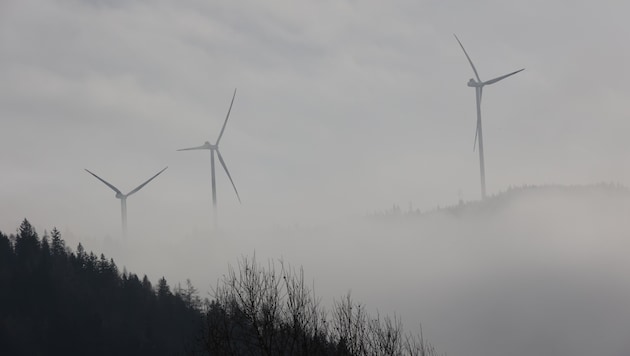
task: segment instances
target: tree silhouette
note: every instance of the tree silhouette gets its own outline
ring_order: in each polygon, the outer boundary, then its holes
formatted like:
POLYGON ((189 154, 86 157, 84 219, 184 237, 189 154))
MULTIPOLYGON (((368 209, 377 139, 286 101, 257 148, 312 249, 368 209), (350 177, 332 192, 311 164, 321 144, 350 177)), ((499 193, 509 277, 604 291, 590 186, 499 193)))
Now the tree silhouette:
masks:
POLYGON ((102 355, 168 355, 185 353, 186 345, 192 343, 202 321, 199 310, 188 304, 179 296, 171 293, 164 277, 160 281, 161 290, 154 291, 147 277, 142 283, 135 274, 121 275, 113 260, 87 251, 79 244, 76 254, 66 248, 58 229, 53 229, 50 237, 45 233, 41 241, 32 225, 25 218, 15 235, 7 236, 0 232, 0 355, 66 355, 79 354, 102 355), (158 293, 165 297, 165 303, 158 303, 158 293))
POLYGON ((372 317, 367 314, 364 306, 353 301, 349 293, 334 305, 330 318, 311 289, 306 286, 302 269, 296 270, 280 261, 280 271, 270 262, 266 268, 257 263, 254 255, 253 259, 243 257, 235 268, 230 267, 214 292, 215 299, 207 304, 204 329, 199 342, 200 348, 199 353, 211 355, 239 355, 243 354, 260 355, 416 355, 431 356, 437 354, 435 349, 420 336, 404 333, 400 319, 387 317, 372 317))
POLYGON ((0 234, 0 355, 174 355, 181 354, 232 355, 435 355, 435 350, 422 339, 403 334, 401 320, 369 316, 362 305, 353 302, 349 295, 340 300, 329 315, 319 304, 319 300, 306 285, 302 269, 294 269, 280 261, 278 271, 272 262, 265 269, 253 259, 242 258, 237 268, 230 267, 227 274, 215 290, 214 300, 202 302, 189 279, 185 288, 178 286, 172 290, 163 276, 154 287, 145 274, 141 281, 136 274, 123 269, 122 275, 112 258, 86 251, 80 243, 74 252, 67 248, 58 230, 53 228, 50 237, 46 232, 41 240, 32 225, 24 218, 15 235, 0 234))

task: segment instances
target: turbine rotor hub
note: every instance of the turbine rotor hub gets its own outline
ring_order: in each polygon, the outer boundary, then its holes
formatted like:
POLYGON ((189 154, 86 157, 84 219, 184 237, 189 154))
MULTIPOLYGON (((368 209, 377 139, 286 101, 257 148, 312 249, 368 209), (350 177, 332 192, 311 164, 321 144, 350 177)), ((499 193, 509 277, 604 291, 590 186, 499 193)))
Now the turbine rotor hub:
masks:
POLYGON ((483 85, 483 83, 478 82, 474 79, 472 78, 468 81, 467 85, 470 87, 482 87, 483 85))
POLYGON ((216 150, 218 146, 215 143, 214 145, 210 143, 208 142, 210 141, 206 141, 204 144, 207 148, 212 150, 216 150))

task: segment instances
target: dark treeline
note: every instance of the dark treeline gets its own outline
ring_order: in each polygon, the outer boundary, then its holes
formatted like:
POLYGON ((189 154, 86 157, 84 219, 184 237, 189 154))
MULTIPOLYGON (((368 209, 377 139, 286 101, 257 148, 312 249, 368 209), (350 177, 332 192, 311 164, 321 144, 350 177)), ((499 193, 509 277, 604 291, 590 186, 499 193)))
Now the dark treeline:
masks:
POLYGON ((436 355, 435 349, 423 339, 422 335, 404 334, 400 318, 370 317, 363 305, 355 302, 348 295, 335 303, 330 313, 320 306, 319 300, 305 283, 302 270, 297 271, 280 262, 279 272, 272 263, 263 268, 253 259, 242 258, 236 269, 230 268, 215 290, 214 299, 201 301, 192 285, 171 289, 163 277, 154 287, 145 275, 141 280, 136 274, 120 271, 112 259, 86 252, 79 243, 76 252, 68 248, 56 229, 40 238, 30 223, 25 218, 15 235, 0 234, 0 355, 428 355, 436 355))
POLYGON ((41 239, 28 221, 24 220, 16 235, 8 236, 0 233, 0 355, 170 355, 183 353, 188 345, 192 345, 202 321, 201 314, 185 291, 172 292, 164 278, 160 279, 154 287, 146 276, 141 279, 133 273, 120 272, 114 261, 85 252, 80 243, 75 253, 66 247, 58 231, 54 229, 49 237, 46 233, 41 239))

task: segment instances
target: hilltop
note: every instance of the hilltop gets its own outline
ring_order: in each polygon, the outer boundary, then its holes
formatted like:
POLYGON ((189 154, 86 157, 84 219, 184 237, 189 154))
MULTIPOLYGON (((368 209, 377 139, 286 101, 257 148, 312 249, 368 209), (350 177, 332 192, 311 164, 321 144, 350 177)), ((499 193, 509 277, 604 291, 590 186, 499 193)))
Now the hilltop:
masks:
POLYGON ((400 217, 409 218, 423 218, 443 214, 463 217, 472 215, 485 214, 503 211, 514 205, 524 201, 545 203, 565 201, 578 202, 596 202, 600 203, 618 201, 630 198, 630 189, 622 185, 614 183, 601 183, 586 185, 558 185, 560 184, 511 186, 505 190, 492 195, 483 200, 466 201, 460 200, 458 204, 441 207, 425 211, 415 210, 402 211, 396 204, 392 209, 372 214, 371 217, 388 219, 400 217))

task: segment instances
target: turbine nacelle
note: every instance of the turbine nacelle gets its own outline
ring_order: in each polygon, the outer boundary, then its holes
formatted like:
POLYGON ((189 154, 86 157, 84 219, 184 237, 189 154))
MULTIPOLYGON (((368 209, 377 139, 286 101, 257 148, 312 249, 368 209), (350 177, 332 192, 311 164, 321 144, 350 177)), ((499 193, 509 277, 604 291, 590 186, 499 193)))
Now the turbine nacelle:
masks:
POLYGON ((205 141, 203 145, 198 148, 203 149, 215 150, 218 149, 218 145, 216 144, 212 145, 209 141, 205 141))
POLYGON ((180 149, 177 151, 194 150, 205 150, 203 149, 212 150, 217 150, 218 148, 218 144, 210 144, 209 141, 206 141, 203 145, 195 147, 189 148, 180 149))
POLYGON ((472 78, 468 81, 467 85, 470 87, 481 87, 485 84, 477 81, 473 78, 472 78))
POLYGON ((215 150, 218 148, 218 145, 214 144, 216 145, 210 144, 207 140, 204 144, 204 146, 208 147, 208 149, 215 150))

